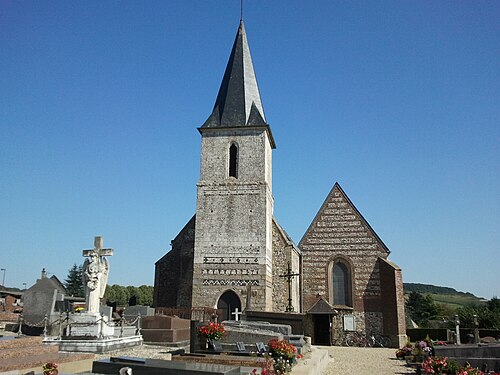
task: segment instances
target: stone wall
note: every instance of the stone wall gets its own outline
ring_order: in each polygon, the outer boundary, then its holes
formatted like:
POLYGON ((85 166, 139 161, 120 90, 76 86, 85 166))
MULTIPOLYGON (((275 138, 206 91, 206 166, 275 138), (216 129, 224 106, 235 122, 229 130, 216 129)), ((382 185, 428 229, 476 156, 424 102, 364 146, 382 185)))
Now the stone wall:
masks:
POLYGON ((303 253, 304 292, 304 303, 306 312, 314 303, 318 292, 333 305, 332 279, 330 274, 333 262, 340 257, 350 265, 352 288, 352 297, 353 307, 357 310, 377 311, 377 301, 381 294, 378 257, 387 257, 388 252, 376 235, 347 197, 336 183, 316 217, 301 241, 299 246, 303 253))
POLYGON ((342 316, 348 313, 354 315, 357 329, 368 333, 395 334, 404 330, 404 301, 401 294, 402 290, 401 270, 397 271, 387 259, 389 252, 387 248, 346 195, 338 184, 335 184, 299 245, 303 255, 303 293, 304 313, 317 301, 318 293, 322 296, 341 312, 334 320, 334 335, 342 335, 342 316), (338 261, 344 263, 350 271, 350 287, 352 306, 335 305, 333 297, 333 264, 338 261))
MULTIPOLYGON (((288 269, 288 262, 290 262, 291 268, 293 273, 298 273, 300 270, 300 256, 299 251, 294 245, 292 241, 275 220, 273 220, 273 312, 285 312, 288 305, 288 283, 286 278, 281 276, 287 273, 288 269)), ((300 281, 299 277, 294 277, 291 284, 292 290, 292 303, 295 312, 300 312, 300 281)))
POLYGON ((271 148, 267 132, 262 128, 234 128, 222 129, 204 130, 202 134, 202 146, 200 180, 198 184, 193 282, 192 306, 213 306, 225 291, 232 290, 240 297, 242 307, 245 306, 247 285, 252 287, 252 306, 262 310, 272 310, 272 214, 273 210, 271 148), (238 148, 237 177, 229 177, 229 149, 234 144, 238 148))
POLYGON ((333 317, 332 322, 332 342, 337 345, 340 345, 343 341, 344 336, 350 332, 348 331, 344 331, 344 326, 343 322, 344 316, 349 315, 354 316, 355 331, 370 334, 376 334, 383 335, 383 317, 382 313, 376 312, 367 312, 347 310, 340 310, 338 315, 333 317))
POLYGON ((405 302, 401 269, 391 262, 386 259, 379 259, 382 287, 382 302, 384 317, 384 334, 390 337, 394 345, 401 348, 406 342, 405 302))
POLYGON ((172 242, 172 250, 155 263, 155 275, 154 296, 153 307, 191 307, 192 284, 193 270, 194 236, 195 230, 195 218, 194 215, 172 242))

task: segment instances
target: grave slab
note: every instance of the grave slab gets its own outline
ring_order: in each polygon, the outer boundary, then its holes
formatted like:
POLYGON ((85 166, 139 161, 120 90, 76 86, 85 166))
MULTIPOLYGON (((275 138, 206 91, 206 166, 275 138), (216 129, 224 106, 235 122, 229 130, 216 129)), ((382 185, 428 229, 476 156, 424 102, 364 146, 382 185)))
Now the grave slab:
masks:
POLYGON ((58 345, 61 351, 74 352, 104 353, 109 351, 133 346, 142 345, 143 341, 142 336, 139 335, 135 336, 131 336, 119 338, 114 337, 101 339, 100 340, 84 339, 75 340, 67 339, 47 338, 43 340, 43 343, 49 345, 58 345))
POLYGON ((240 367, 208 363, 200 363, 169 361, 154 359, 138 359, 124 358, 121 362, 119 358, 115 358, 107 360, 93 361, 92 373, 107 374, 117 374, 121 368, 126 366, 131 367, 134 375, 240 375, 240 367))

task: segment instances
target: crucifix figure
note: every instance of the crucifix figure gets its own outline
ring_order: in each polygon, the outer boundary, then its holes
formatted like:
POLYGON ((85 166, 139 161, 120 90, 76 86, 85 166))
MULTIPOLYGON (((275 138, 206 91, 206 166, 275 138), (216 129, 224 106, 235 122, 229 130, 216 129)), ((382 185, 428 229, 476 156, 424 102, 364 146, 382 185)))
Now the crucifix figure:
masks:
POLYGON ((288 306, 286 307, 286 311, 289 312, 293 312, 294 308, 292 304, 292 281, 295 276, 299 276, 301 274, 297 273, 293 273, 292 269, 291 268, 290 262, 288 262, 287 265, 287 270, 286 274, 280 275, 278 276, 281 277, 285 277, 287 281, 288 285, 288 306))
POLYGON ((241 313, 238 308, 235 308, 235 311, 230 314, 235 316, 235 321, 239 321, 239 316, 242 315, 242 311, 241 313))
POLYGON ((83 250, 83 256, 88 257, 83 264, 83 278, 85 293, 87 311, 91 313, 99 313, 100 299, 103 298, 107 283, 109 271, 109 263, 106 257, 113 255, 113 249, 103 249, 103 238, 99 236, 96 236, 94 242, 94 248, 89 250, 83 250))

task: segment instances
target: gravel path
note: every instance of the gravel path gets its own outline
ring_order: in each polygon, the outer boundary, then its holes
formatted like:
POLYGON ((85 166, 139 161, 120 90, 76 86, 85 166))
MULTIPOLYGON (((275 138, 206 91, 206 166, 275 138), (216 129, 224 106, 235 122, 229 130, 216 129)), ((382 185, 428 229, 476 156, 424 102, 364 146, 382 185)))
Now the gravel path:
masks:
POLYGON ((395 357, 395 349, 379 348, 338 347, 320 347, 328 350, 332 360, 322 375, 348 375, 352 374, 361 375, 372 375, 415 374, 415 370, 406 366, 404 361, 397 360, 395 357))

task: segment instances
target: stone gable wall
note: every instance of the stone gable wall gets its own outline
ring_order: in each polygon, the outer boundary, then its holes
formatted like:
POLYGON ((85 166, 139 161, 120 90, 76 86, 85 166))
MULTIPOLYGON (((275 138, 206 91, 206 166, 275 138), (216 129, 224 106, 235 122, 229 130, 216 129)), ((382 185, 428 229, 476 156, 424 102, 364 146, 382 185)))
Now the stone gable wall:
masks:
POLYGON ((386 261, 388 252, 384 245, 338 185, 336 184, 328 196, 313 222, 301 241, 299 246, 303 254, 303 289, 304 311, 307 312, 317 300, 318 293, 333 305, 333 282, 331 274, 334 260, 340 259, 349 266, 351 273, 352 299, 352 308, 345 309, 341 306, 334 306, 341 313, 333 320, 334 328, 332 338, 336 343, 343 337, 342 316, 346 314, 354 315, 357 330, 372 333, 388 334, 399 330, 399 325, 404 324, 404 312, 402 321, 399 317, 404 308, 404 300, 397 296, 402 285, 401 273, 395 272, 386 261))
POLYGON ((373 303, 373 299, 378 299, 381 293, 379 269, 377 261, 379 257, 386 257, 387 254, 362 218, 339 189, 334 188, 311 226, 300 243, 300 247, 303 252, 304 286, 304 301, 306 312, 316 300, 316 295, 319 293, 332 303, 331 281, 328 274, 334 259, 342 257, 351 263, 353 302, 353 307, 358 310, 377 311, 376 303, 373 303))
POLYGON ((194 239, 195 231, 195 218, 193 217, 172 242, 172 250, 159 260, 155 266, 155 275, 154 296, 153 307, 191 307, 193 272, 194 239))

